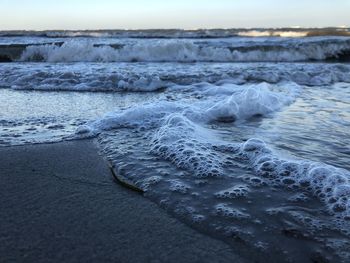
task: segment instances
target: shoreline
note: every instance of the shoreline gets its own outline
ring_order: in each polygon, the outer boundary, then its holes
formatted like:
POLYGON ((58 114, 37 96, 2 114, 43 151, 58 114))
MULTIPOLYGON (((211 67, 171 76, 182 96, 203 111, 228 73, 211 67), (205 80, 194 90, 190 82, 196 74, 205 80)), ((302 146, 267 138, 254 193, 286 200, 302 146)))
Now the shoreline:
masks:
POLYGON ((114 182, 107 163, 102 157, 98 155, 98 150, 91 139, 85 140, 45 144, 5 147, 0 147, 0 185, 1 199, 0 216, 2 220, 0 228, 0 260, 6 262, 149 262, 244 262, 227 244, 200 233, 172 217, 150 200, 114 182))

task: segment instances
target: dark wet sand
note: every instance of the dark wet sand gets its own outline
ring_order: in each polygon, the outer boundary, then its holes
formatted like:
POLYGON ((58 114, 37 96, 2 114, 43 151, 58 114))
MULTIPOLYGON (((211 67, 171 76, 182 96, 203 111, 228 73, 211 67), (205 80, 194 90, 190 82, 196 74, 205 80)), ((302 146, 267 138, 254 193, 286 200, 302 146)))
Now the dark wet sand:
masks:
POLYGON ((96 146, 89 140, 51 144, 0 148, 0 262, 242 262, 242 259, 235 255, 227 244, 204 235, 192 229, 170 216, 156 205, 139 194, 116 184, 113 180, 105 160, 98 156, 96 146))

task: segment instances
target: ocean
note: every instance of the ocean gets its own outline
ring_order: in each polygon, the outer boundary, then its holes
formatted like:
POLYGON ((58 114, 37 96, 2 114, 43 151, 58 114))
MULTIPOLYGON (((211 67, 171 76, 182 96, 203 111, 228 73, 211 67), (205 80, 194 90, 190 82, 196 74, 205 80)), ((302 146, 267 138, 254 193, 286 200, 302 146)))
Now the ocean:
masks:
POLYGON ((304 29, 276 29, 150 30, 131 31, 119 30, 84 31, 0 31, 0 147, 56 142, 94 138, 98 144, 102 155, 109 161, 118 175, 175 217, 201 232, 222 240, 229 244, 240 254, 252 260, 263 263, 267 256, 273 262, 349 262, 350 258, 350 33, 348 28, 304 29))

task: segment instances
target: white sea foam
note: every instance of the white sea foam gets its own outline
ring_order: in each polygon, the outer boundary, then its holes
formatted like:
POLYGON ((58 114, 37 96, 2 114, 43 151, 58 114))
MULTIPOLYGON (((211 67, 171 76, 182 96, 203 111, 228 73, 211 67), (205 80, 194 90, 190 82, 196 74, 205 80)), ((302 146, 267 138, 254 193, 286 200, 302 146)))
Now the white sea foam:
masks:
POLYGON ((182 62, 231 62, 270 61, 302 61, 335 59, 350 51, 350 42, 346 39, 340 39, 335 41, 327 40, 321 40, 317 41, 269 43, 267 47, 265 43, 244 44, 225 42, 203 42, 191 40, 184 40, 168 39, 166 40, 152 40, 137 42, 124 42, 116 47, 105 45, 96 45, 90 41, 66 41, 62 46, 54 45, 42 45, 28 46, 21 56, 20 61, 72 62, 182 62))
POLYGON ((232 95, 228 98, 222 101, 220 101, 205 111, 205 117, 209 123, 211 121, 231 122, 240 119, 247 119, 259 115, 265 116, 279 110, 284 106, 292 103, 299 89, 298 85, 288 84, 287 83, 283 85, 283 92, 278 92, 271 90, 272 86, 266 83, 260 83, 262 84, 255 85, 245 88, 240 92, 232 95))
POLYGON ((242 220, 243 219, 249 219, 250 217, 250 215, 240 210, 229 206, 230 205, 224 204, 219 204, 215 206, 216 214, 220 216, 236 219, 242 220))
POLYGON ((243 184, 239 184, 237 185, 236 185, 227 189, 222 190, 216 193, 215 194, 216 197, 222 199, 234 199, 239 198, 246 197, 250 191, 250 189, 248 185, 243 184))
POLYGON ((194 86, 192 91, 197 93, 208 94, 208 90, 215 89, 215 96, 212 92, 207 98, 196 103, 176 102, 167 102, 163 101, 134 107, 121 112, 110 113, 100 120, 93 123, 89 126, 83 126, 76 132, 81 136, 93 136, 105 130, 118 129, 118 128, 157 129, 150 143, 151 152, 160 156, 174 163, 177 167, 190 170, 199 177, 223 176, 222 162, 212 148, 212 144, 220 144, 212 133, 200 125, 216 121, 223 122, 247 119, 256 115, 265 116, 279 110, 292 102, 299 87, 289 84, 285 84, 283 89, 264 83, 257 85, 249 85, 244 87, 228 84, 219 87, 208 84, 203 84, 203 88, 199 90, 194 86), (230 89, 230 95, 227 94, 230 89))
POLYGON ((206 129, 198 125, 191 121, 182 114, 175 113, 168 116, 154 136, 151 142, 151 152, 160 156, 165 159, 174 163, 177 167, 193 171, 194 175, 198 177, 217 177, 222 175, 222 165, 220 160, 211 148, 210 141, 215 141, 215 137, 206 129))
POLYGON ((239 36, 250 37, 305 37, 307 36, 309 32, 307 31, 271 31, 273 30, 266 31, 253 30, 249 31, 242 31, 238 33, 239 36))
POLYGON ((178 111, 183 108, 175 103, 160 101, 160 102, 143 105, 136 106, 123 111, 112 112, 106 115, 102 118, 94 122, 89 126, 84 126, 79 129, 78 133, 82 134, 89 133, 92 135, 96 135, 102 131, 107 130, 122 128, 146 128, 148 129, 157 126, 162 119, 166 116, 174 112, 178 111))
MULTIPOLYGON (((256 139, 251 139, 242 144, 235 142, 228 144, 220 140, 215 131, 205 126, 212 121, 222 121, 226 122, 247 119, 255 115, 266 116, 293 102, 300 91, 300 87, 290 83, 285 83, 279 86, 266 84, 240 86, 229 84, 218 86, 203 83, 201 90, 194 86, 192 92, 201 93, 204 97, 198 102, 191 101, 171 102, 162 101, 138 106, 119 112, 111 113, 96 122, 82 128, 79 133, 95 135, 106 130, 125 128, 136 128, 140 130, 152 130, 152 134, 149 144, 150 152, 170 161, 178 167, 190 171, 197 177, 224 177, 224 161, 218 152, 232 152, 249 165, 263 181, 293 189, 304 189, 316 196, 325 203, 329 212, 342 219, 350 217, 350 204, 349 200, 350 182, 350 176, 349 172, 330 166, 305 160, 297 161, 292 161, 282 158, 267 147, 263 141, 256 139), (216 91, 210 93, 211 89, 216 91)), ((234 195, 245 196, 250 189, 242 186, 241 188, 234 187, 215 194, 222 199, 234 195)))
POLYGON ((350 172, 345 170, 336 168, 322 163, 318 163, 305 160, 288 160, 282 158, 267 147, 263 141, 258 139, 250 139, 239 147, 238 151, 242 156, 247 158, 250 164, 257 174, 273 183, 293 189, 304 189, 312 193, 325 203, 329 212, 343 219, 350 219, 350 172))
MULTIPOLYGON (((350 172, 345 170, 321 163, 312 162, 307 160, 292 160, 284 159, 280 156, 268 148, 264 142, 258 139, 251 139, 242 144, 234 144, 228 147, 224 146, 225 149, 230 149, 234 154, 239 154, 240 158, 246 159, 249 164, 258 176, 262 177, 265 182, 269 182, 275 185, 280 185, 290 189, 297 189, 307 191, 320 199, 326 206, 329 213, 342 220, 346 220, 350 218, 350 172)), ((223 176, 223 161, 214 149, 213 146, 220 144, 214 133, 195 124, 186 119, 181 115, 171 115, 166 121, 156 134, 151 144, 152 152, 164 158, 171 161, 179 167, 184 169, 191 170, 195 175, 200 177, 223 176)), ((246 195, 250 189, 233 187, 232 189, 223 190, 215 195, 221 198, 231 198, 246 195)), ((340 223, 339 227, 344 228, 340 223)), ((346 232, 346 229, 341 229, 346 232)))
POLYGON ((157 127, 172 114, 181 114, 184 118, 189 120, 184 123, 194 122, 205 123, 209 123, 213 121, 233 121, 243 119, 247 119, 257 115, 265 116, 279 110, 283 107, 293 102, 300 89, 298 85, 291 83, 285 83, 280 86, 272 85, 265 83, 240 86, 232 84, 227 84, 220 86, 204 83, 199 90, 196 85, 183 87, 189 92, 204 95, 203 99, 197 102, 186 102, 186 100, 179 102, 160 101, 155 103, 151 103, 130 108, 124 111, 111 112, 99 120, 91 124, 92 132, 97 134, 99 131, 125 127, 130 128, 142 128, 157 127))
MULTIPOLYGON (((221 85, 227 83, 245 84, 262 82, 275 83, 280 83, 291 81, 301 85, 318 86, 332 85, 333 83, 340 82, 350 83, 350 66, 338 64, 278 64, 253 64, 249 63, 231 64, 224 63, 176 64, 170 63, 160 64, 156 63, 142 64, 136 63, 126 64, 122 63, 107 65, 95 63, 61 64, 51 64, 45 67, 41 64, 33 63, 29 66, 25 64, 12 63, 8 64, 0 64, 0 86, 26 90, 71 91, 153 91, 171 87, 173 90, 176 85, 188 85, 205 82, 221 85)), ((214 92, 213 88, 207 92, 214 92)))
MULTIPOLYGON (((295 99, 290 91, 296 92, 297 87, 289 87, 285 85, 284 93, 271 90, 271 85, 265 84, 253 85, 243 88, 232 85, 221 87, 225 92, 231 87, 233 94, 227 99, 218 89, 219 101, 211 95, 206 102, 183 106, 182 112, 178 112, 171 114, 164 118, 160 125, 159 130, 155 133, 151 142, 151 152, 169 160, 181 168, 190 169, 197 176, 202 177, 223 176, 222 161, 217 155, 212 147, 220 143, 213 133, 200 125, 214 121, 225 122, 232 122, 238 120, 247 119, 253 116, 258 115, 266 116, 271 113, 279 110, 284 106, 289 104, 295 99)), ((201 90, 205 94, 207 89, 212 89, 211 84, 208 88, 201 90)))

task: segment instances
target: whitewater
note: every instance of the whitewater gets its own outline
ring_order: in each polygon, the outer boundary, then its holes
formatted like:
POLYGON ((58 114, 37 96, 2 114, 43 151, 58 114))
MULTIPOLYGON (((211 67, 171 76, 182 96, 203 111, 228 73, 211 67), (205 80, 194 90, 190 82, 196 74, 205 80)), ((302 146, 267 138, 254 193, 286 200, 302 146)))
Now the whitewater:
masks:
POLYGON ((231 29, 212 30, 88 31, 0 32, 0 147, 65 141, 92 138, 98 143, 101 153, 111 164, 115 172, 168 212, 197 230, 227 242, 240 254, 257 262, 263 262, 267 255, 274 262, 348 262, 350 258, 350 43, 349 29, 231 29))

